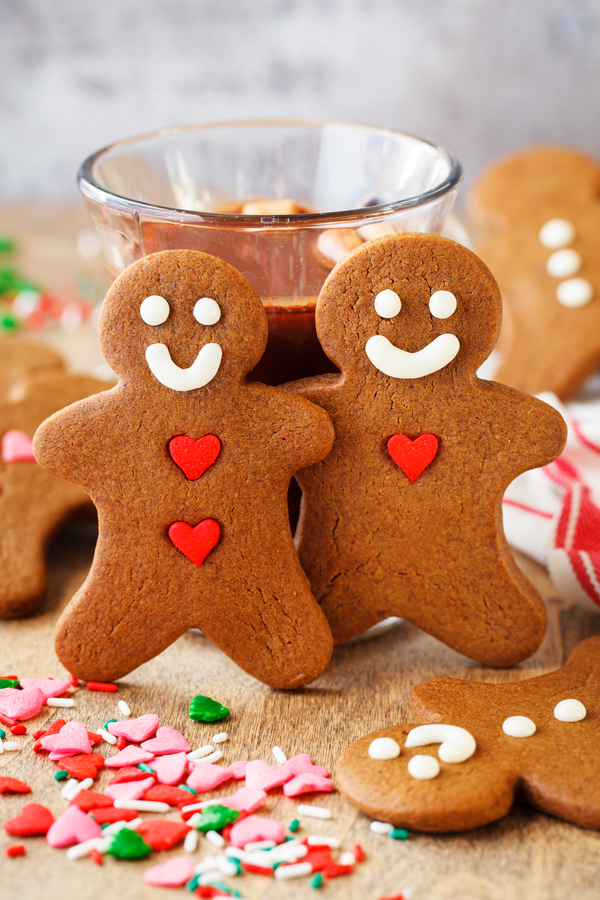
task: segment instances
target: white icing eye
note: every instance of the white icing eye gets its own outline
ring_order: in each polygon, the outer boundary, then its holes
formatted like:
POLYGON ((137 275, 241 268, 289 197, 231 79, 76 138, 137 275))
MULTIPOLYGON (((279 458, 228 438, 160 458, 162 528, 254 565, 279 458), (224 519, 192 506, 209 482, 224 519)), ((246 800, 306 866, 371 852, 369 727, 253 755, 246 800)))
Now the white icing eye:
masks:
POLYGON ((512 716, 505 720, 502 727, 505 734, 512 737, 520 738, 532 736, 536 730, 536 725, 530 718, 523 716, 512 716))
POLYGON ((371 758, 379 760, 384 760, 396 758, 400 755, 401 749, 399 745, 394 739, 387 737, 374 739, 370 744, 368 753, 371 758))
POLYGON ((548 274, 553 277, 560 278, 568 278, 576 274, 581 269, 582 261, 580 254, 576 251, 572 249, 561 249, 552 253, 547 262, 546 266, 548 274))
POLYGON ((574 225, 566 219, 555 218, 550 220, 544 224, 539 233, 539 239, 543 246, 551 249, 555 249, 569 246, 575 238, 576 232, 574 225))
POLYGON ((429 302, 429 307, 432 314, 437 318, 444 319, 449 317, 455 312, 457 305, 456 297, 450 291, 440 290, 433 293, 429 302))
POLYGON ((564 722, 575 722, 583 720, 586 716, 586 708, 581 702, 575 699, 566 699, 559 702, 554 709, 554 715, 557 720, 564 722))
POLYGON ((198 300, 194 307, 193 314, 196 320, 201 324, 207 326, 214 325, 220 320, 221 314, 219 306, 214 299, 205 297, 198 300))
POLYGON ((594 289, 590 282, 582 278, 570 278, 560 283, 557 288, 556 295, 560 303, 567 307, 574 308, 585 306, 591 301, 594 293, 594 289))
POLYGON ((415 755, 408 761, 408 771, 411 776, 420 780, 428 780, 434 778, 439 774, 440 768, 439 762, 435 757, 427 755, 415 755))
POLYGON ((395 316, 400 312, 401 306, 401 301, 398 295, 389 288, 378 293, 374 301, 375 309, 379 316, 389 319, 395 316))
POLYGON ((170 312, 170 308, 168 302, 162 297, 155 294, 144 299, 140 306, 140 313, 141 317, 146 324, 153 326, 157 326, 164 323, 167 319, 170 312))

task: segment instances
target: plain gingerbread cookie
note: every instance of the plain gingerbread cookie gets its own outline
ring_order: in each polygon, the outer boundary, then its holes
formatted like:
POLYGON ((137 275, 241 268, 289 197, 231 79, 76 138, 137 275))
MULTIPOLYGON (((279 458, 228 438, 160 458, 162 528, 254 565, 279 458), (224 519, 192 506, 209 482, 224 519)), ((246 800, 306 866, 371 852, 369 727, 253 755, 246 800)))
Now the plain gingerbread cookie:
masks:
POLYGON ((57 655, 68 670, 84 680, 116 680, 159 653, 190 627, 197 626, 246 672, 274 687, 296 687, 310 682, 326 668, 332 651, 332 635, 298 560, 290 530, 286 496, 293 472, 324 457, 333 442, 333 430, 326 413, 302 398, 279 389, 243 380, 263 354, 267 338, 267 319, 261 301, 240 273, 223 261, 200 252, 177 250, 153 254, 129 267, 115 282, 104 301, 99 326, 100 343, 109 364, 121 379, 113 390, 68 408, 49 419, 37 432, 34 448, 40 465, 83 486, 99 509, 99 540, 90 574, 61 617, 56 632, 57 655))
POLYGON ((600 735, 600 636, 582 641, 570 656, 565 666, 549 674, 510 684, 473 683, 450 678, 435 678, 413 688, 410 708, 417 723, 431 723, 434 728, 418 731, 412 725, 399 725, 370 734, 354 742, 339 759, 335 771, 338 787, 350 802, 378 820, 427 832, 464 831, 504 818, 516 800, 585 828, 600 829, 600 783, 597 776, 600 735), (375 759, 373 741, 388 737, 398 745, 398 755, 375 759), (439 759, 439 774, 426 778, 427 770, 435 771, 439 759), (443 762, 453 754, 463 761, 443 762), (475 741, 475 750, 466 736, 464 730, 475 741), (412 732, 411 747, 404 746, 412 732), (418 758, 424 756, 429 763, 424 765, 418 758), (411 776, 409 765, 416 773, 422 777, 411 776))
POLYGON ((387 236, 359 247, 336 267, 325 282, 316 306, 317 334, 325 352, 343 373, 302 380, 286 386, 327 410, 335 426, 336 442, 324 461, 297 474, 303 496, 297 539, 300 559, 338 643, 393 615, 404 617, 462 653, 488 665, 511 666, 534 653, 544 635, 546 618, 542 599, 515 564, 501 528, 501 500, 508 483, 525 470, 551 462, 562 451, 567 431, 561 415, 544 403, 499 384, 479 380, 474 373, 492 350, 500 326, 501 300, 497 286, 487 267, 469 250, 447 239, 425 234, 387 236))
POLYGON ((563 400, 575 394, 588 376, 600 368, 600 163, 571 149, 547 146, 530 148, 497 162, 477 182, 471 194, 471 211, 474 219, 487 230, 487 236, 476 244, 476 250, 497 278, 507 310, 500 343, 502 361, 494 377, 499 381, 533 394, 551 390, 563 400))

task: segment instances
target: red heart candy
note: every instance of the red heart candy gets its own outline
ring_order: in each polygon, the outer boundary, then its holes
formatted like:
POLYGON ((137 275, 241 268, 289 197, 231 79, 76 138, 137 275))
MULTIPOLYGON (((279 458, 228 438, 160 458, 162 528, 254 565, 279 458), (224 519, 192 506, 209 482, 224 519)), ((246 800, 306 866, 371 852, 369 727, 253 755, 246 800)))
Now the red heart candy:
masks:
POLYGON ((426 433, 413 440, 402 434, 396 434, 388 440, 387 447, 391 457, 412 483, 415 481, 436 456, 438 448, 438 440, 436 436, 426 433))
POLYGON ((108 785, 146 779, 150 773, 141 770, 135 766, 124 766, 118 770, 109 780, 108 785))
POLYGON ((59 733, 62 728, 66 725, 66 720, 59 718, 53 722, 45 732, 44 736, 48 736, 59 733))
POLYGON ((209 434, 196 441, 186 435, 177 436, 169 442, 169 452, 173 460, 182 470, 189 480, 197 480, 215 461, 219 455, 221 447, 220 441, 215 435, 209 434))
POLYGON ((60 768, 67 771, 70 776, 82 780, 89 777, 94 779, 97 775, 99 769, 103 767, 104 763, 104 758, 99 754, 92 753, 90 754, 81 754, 61 760, 59 764, 60 768))
POLYGON ((168 532, 170 538, 175 547, 187 557, 195 566, 199 567, 218 542, 220 535, 220 526, 214 519, 203 519, 195 528, 184 522, 176 522, 170 525, 168 532))
POLYGON ((27 793, 31 792, 30 786, 24 782, 11 777, 0 777, 0 794, 6 792, 27 793))
POLYGON ((3 827, 7 833, 16 836, 26 836, 45 835, 54 821, 52 813, 45 807, 36 803, 32 803, 24 805, 17 816, 4 822, 3 827))
POLYGON ((172 786, 157 784, 148 789, 144 794, 143 799, 150 801, 167 802, 170 806, 189 805, 195 802, 194 796, 191 792, 172 786))
POLYGON ((149 819, 142 822, 136 830, 151 847, 154 850, 169 850, 182 840, 190 829, 188 825, 168 820, 149 819))
POLYGON ((76 805, 81 809, 87 812, 92 809, 96 809, 100 808, 113 806, 113 800, 104 794, 96 791, 83 789, 78 792, 74 799, 70 801, 69 805, 76 805))
POLYGON ((94 818, 99 825, 107 824, 111 824, 118 821, 131 821, 139 816, 139 812, 129 809, 120 809, 113 807, 100 807, 88 810, 89 814, 94 818))

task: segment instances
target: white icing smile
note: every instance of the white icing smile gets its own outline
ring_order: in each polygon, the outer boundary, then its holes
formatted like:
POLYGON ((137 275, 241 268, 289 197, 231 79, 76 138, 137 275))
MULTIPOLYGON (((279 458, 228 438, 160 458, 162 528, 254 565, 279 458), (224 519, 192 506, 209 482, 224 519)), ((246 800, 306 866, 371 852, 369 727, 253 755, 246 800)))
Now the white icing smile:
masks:
POLYGON ((442 742, 437 753, 441 760, 448 763, 460 763, 471 757, 476 750, 476 743, 470 732, 463 728, 445 724, 437 723, 428 725, 417 726, 410 731, 405 742, 405 746, 410 748, 424 746, 429 744, 442 742))
POLYGON ((401 349, 392 344, 385 336, 379 335, 372 336, 366 343, 365 351, 369 359, 378 370, 391 377, 401 379, 413 379, 420 378, 438 371, 447 365, 455 358, 459 351, 460 345, 458 338, 453 334, 447 333, 439 336, 420 350, 412 353, 401 349))
POLYGON ((181 368, 172 361, 169 350, 165 344, 157 343, 146 347, 146 359, 152 373, 160 383, 166 387, 176 391, 189 391, 205 386, 215 377, 219 369, 222 357, 222 351, 220 345, 216 343, 210 343, 203 346, 193 364, 187 369, 181 368))

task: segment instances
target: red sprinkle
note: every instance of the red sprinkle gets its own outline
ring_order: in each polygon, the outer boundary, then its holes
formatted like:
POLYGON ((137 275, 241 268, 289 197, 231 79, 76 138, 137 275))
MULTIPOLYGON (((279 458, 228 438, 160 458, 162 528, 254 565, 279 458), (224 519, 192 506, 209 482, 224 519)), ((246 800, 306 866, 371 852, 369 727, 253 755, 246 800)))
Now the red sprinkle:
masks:
POLYGON ((117 745, 116 745, 119 751, 124 750, 127 745, 127 741, 125 737, 120 735, 117 739, 117 745))
POLYGON ((204 900, 209 900, 214 897, 222 895, 222 891, 216 887, 207 885, 208 886, 204 886, 198 887, 194 891, 196 895, 204 900))
POLYGON ((103 855, 95 848, 90 851, 89 856, 94 863, 98 865, 103 865, 103 855))
POLYGON ((16 857, 21 856, 26 854, 26 849, 25 845, 13 845, 5 848, 5 855, 8 857, 16 857))
POLYGON ((336 864, 328 867, 322 870, 322 874, 325 879, 330 879, 339 876, 353 873, 353 866, 348 866, 336 864))
POLYGON ((31 792, 31 788, 27 783, 11 777, 0 777, 0 794, 6 792, 27 793, 31 792))
POLYGON ((10 727, 18 724, 17 720, 5 715, 0 712, 0 722, 10 727))
POLYGON ((273 876, 274 872, 274 869, 253 864, 246 862, 241 862, 241 865, 244 870, 248 872, 262 875, 273 876))
POLYGON ((71 673, 69 673, 68 678, 70 682, 74 687, 78 687, 79 685, 79 681, 77 677, 71 673))
POLYGON ((382 897, 378 899, 380 900, 405 900, 404 895, 402 894, 397 894, 397 895, 386 897, 382 897))
POLYGON ((363 862, 365 857, 364 850, 360 844, 355 844, 352 851, 357 862, 363 862))
POLYGON ((42 751, 44 749, 40 741, 37 741, 33 746, 32 748, 33 752, 38 753, 42 751))
POLYGON ((38 730, 34 732, 32 736, 35 741, 39 740, 39 739, 47 734, 46 730, 38 730))
POLYGON ((59 733, 66 723, 66 720, 59 718, 53 722, 47 730, 45 734, 49 736, 53 734, 59 733))
POLYGON ((18 724, 20 725, 14 725, 10 727, 10 732, 14 735, 22 735, 27 733, 27 729, 24 725, 18 724))
POLYGON ((108 683, 96 682, 87 682, 87 689, 92 691, 113 692, 117 692, 117 685, 108 683))
POLYGON ((0 675, 0 680, 18 680, 17 676, 15 675, 0 675))

